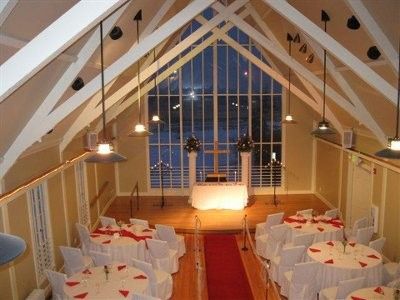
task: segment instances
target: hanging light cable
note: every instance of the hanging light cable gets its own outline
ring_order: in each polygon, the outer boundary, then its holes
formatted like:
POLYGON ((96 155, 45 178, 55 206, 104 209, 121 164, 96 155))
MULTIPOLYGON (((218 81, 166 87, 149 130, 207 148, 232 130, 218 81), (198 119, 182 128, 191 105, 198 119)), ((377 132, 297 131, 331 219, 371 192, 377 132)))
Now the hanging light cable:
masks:
POLYGON ((103 23, 101 20, 100 25, 100 40, 101 62, 101 93, 102 97, 101 101, 102 107, 102 122, 103 126, 102 139, 98 144, 96 153, 92 156, 85 160, 85 162, 92 163, 111 163, 124 161, 128 160, 125 157, 113 151, 113 146, 111 142, 107 137, 106 127, 105 108, 105 103, 104 80, 104 60, 103 37, 103 23))
MULTIPOLYGON (((141 99, 141 90, 140 69, 140 57, 138 60, 138 76, 137 74, 138 82, 138 111, 139 109, 138 123, 135 125, 134 130, 129 133, 128 136, 133 137, 145 137, 153 134, 146 130, 146 128, 144 124, 142 122, 141 99)), ((139 22, 142 21, 142 10, 139 10, 137 14, 135 15, 134 20, 136 21, 137 35, 137 44, 139 44, 140 35, 139 26, 139 22)))
MULTIPOLYGON (((147 122, 150 124, 160 124, 165 123, 160 119, 158 114, 154 114, 153 116, 152 114, 152 119, 147 122)), ((155 73, 154 76, 154 90, 157 98, 157 73, 155 73)), ((155 63, 156 59, 156 48, 154 48, 153 55, 153 63, 155 63)))
MULTIPOLYGON (((325 120, 326 100, 326 60, 327 52, 325 48, 324 49, 324 55, 323 66, 324 70, 323 77, 323 105, 322 120, 318 123, 318 127, 310 133, 313 135, 336 134, 334 130, 330 128, 329 122, 325 120)), ((324 23, 324 30, 326 33, 327 29, 327 23, 330 19, 327 13, 323 10, 321 12, 321 19, 324 23)))
MULTIPOLYGON (((284 120, 283 119, 282 124, 294 124, 298 123, 294 120, 292 115, 291 114, 291 69, 289 66, 288 79, 288 106, 287 113, 284 120)), ((287 32, 288 50, 290 58, 291 56, 291 50, 292 42, 294 42, 294 40, 292 36, 288 33, 287 32)))
MULTIPOLYGON (((388 144, 387 148, 381 150, 375 153, 376 156, 384 158, 393 159, 400 159, 400 145, 399 130, 400 108, 400 54, 399 56, 398 81, 398 95, 397 100, 396 121, 396 125, 395 135, 393 138, 389 137, 388 140, 388 144)), ((400 39, 399 41, 399 55, 400 53, 400 39)))

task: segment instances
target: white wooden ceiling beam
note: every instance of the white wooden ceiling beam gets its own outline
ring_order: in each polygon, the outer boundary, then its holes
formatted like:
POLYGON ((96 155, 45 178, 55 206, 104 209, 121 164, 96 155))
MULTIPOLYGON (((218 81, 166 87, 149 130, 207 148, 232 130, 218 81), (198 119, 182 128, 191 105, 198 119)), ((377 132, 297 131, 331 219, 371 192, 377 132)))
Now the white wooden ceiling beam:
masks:
POLYGON ((0 102, 4 101, 7 97, 65 50, 107 16, 119 6, 123 4, 124 0, 99 0, 95 1, 80 1, 64 14, 29 42, 25 47, 21 49, 0 66, 0 75, 2 79, 0 82, 0 102))
MULTIPOLYGON (((47 132, 52 128, 48 126, 47 122, 48 116, 51 111, 76 77, 89 60, 100 44, 100 30, 96 29, 77 55, 77 61, 69 66, 65 72, 39 106, 25 125, 11 145, 4 154, 3 160, 0 164, 0 178, 4 175, 13 164, 24 151, 43 136, 47 132)), ((104 30, 106 33, 110 31, 116 22, 128 6, 128 4, 124 4, 126 5, 104 21, 104 30)))
POLYGON ((1 0, 0 3, 0 28, 15 7, 18 2, 17 0, 1 0))
POLYGON ((330 53, 352 69, 355 74, 356 74, 368 84, 379 92, 395 104, 397 103, 397 89, 391 85, 374 71, 366 65, 358 58, 315 24, 297 10, 286 1, 280 0, 263 0, 265 3, 316 41, 330 53))
MULTIPOLYGON (((381 49, 385 58, 389 61, 392 69, 397 76, 398 72, 398 54, 395 48, 385 34, 381 28, 377 23, 364 4, 361 0, 346 0, 345 2, 347 5, 359 19, 362 25, 364 26, 367 33, 375 43, 379 49, 381 49)), ((392 24, 398 27, 400 24, 392 24)))

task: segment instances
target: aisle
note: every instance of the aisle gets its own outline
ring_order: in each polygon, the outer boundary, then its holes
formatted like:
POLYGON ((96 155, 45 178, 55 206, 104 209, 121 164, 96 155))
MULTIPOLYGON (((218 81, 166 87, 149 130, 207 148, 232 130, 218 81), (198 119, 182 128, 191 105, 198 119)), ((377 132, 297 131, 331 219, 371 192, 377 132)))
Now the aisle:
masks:
POLYGON ((219 299, 249 300, 253 298, 251 290, 237 245, 235 235, 225 235, 216 234, 212 235, 204 235, 204 246, 206 270, 208 294, 210 300, 219 299))

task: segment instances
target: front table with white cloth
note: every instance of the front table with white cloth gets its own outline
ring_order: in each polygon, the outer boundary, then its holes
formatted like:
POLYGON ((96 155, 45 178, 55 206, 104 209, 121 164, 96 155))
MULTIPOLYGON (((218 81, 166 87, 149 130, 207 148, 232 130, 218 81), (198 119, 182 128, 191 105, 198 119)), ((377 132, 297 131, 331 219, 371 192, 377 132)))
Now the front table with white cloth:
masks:
POLYGON ((145 239, 152 238, 155 233, 155 229, 147 229, 140 225, 124 224, 121 228, 118 226, 110 226, 97 229, 90 235, 91 245, 91 249, 96 251, 110 254, 112 260, 122 262, 127 264, 131 264, 131 258, 135 258, 141 260, 146 260, 148 255, 147 254, 145 239))
POLYGON ((247 186, 241 183, 229 183, 231 182, 223 183, 197 183, 193 186, 189 200, 193 207, 201 210, 214 209, 223 209, 242 210, 246 206, 248 201, 248 197, 247 186))
POLYGON ((394 294, 394 289, 392 288, 381 286, 373 286, 375 287, 370 287, 361 289, 354 291, 347 296, 345 300, 360 300, 379 299, 386 299, 388 300, 395 299, 394 294))
POLYGON ((307 251, 307 261, 315 261, 320 263, 318 274, 318 281, 319 285, 318 290, 338 285, 339 281, 346 280, 358 277, 365 277, 365 285, 368 286, 380 285, 382 278, 382 257, 376 250, 361 244, 350 243, 346 247, 346 251, 344 254, 343 251, 344 247, 341 241, 330 241, 313 244, 307 251))
POLYGON ((108 280, 106 277, 105 271, 103 266, 89 268, 81 272, 76 273, 69 278, 64 285, 64 292, 67 298, 72 299, 131 299, 133 293, 140 293, 148 295, 151 294, 148 277, 140 270, 121 263, 116 263, 109 267, 108 280))

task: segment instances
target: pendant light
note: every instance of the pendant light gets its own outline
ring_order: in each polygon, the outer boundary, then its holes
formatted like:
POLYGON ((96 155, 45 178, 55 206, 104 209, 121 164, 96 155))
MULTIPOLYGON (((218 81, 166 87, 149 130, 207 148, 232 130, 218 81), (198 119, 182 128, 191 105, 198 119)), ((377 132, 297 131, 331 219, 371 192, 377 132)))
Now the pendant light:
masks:
POLYGON ((85 162, 92 163, 113 163, 117 162, 126 161, 127 159, 123 156, 113 151, 113 146, 111 142, 107 137, 106 130, 105 105, 104 79, 104 55, 103 50, 104 52, 103 45, 103 24, 104 23, 100 22, 100 40, 101 62, 101 89, 102 97, 101 101, 102 107, 102 113, 103 133, 102 140, 98 144, 96 153, 92 156, 85 160, 85 162))
MULTIPOLYGON (((154 124, 156 125, 166 123, 160 119, 158 114, 154 114, 152 117, 152 119, 147 122, 150 124, 154 124)), ((154 90, 157 97, 157 73, 155 73, 154 76, 154 90)), ((156 48, 154 48, 153 55, 153 64, 156 60, 156 48)))
POLYGON ((10 262, 20 255, 25 251, 26 247, 26 242, 21 238, 17 236, 12 235, 3 233, 0 233, 0 265, 2 265, 10 262))
MULTIPOLYGON (((139 113, 138 122, 135 126, 134 130, 129 133, 128 136, 133 137, 145 137, 153 134, 146 130, 146 128, 144 124, 142 122, 141 99, 141 91, 140 70, 140 57, 138 60, 138 76, 137 74, 138 82, 138 105, 139 113)), ((137 42, 139 45, 139 21, 142 21, 142 10, 138 10, 140 11, 135 15, 134 20, 136 21, 137 29, 137 42)))
MULTIPOLYGON (((290 110, 291 108, 291 69, 289 66, 288 81, 288 108, 287 113, 283 121, 282 120, 282 124, 294 124, 298 123, 294 120, 290 110)), ((288 49, 290 57, 291 57, 291 50, 292 42, 294 42, 294 40, 292 36, 288 33, 287 32, 288 49)))
MULTIPOLYGON (((388 138, 388 147, 375 153, 376 156, 384 158, 393 159, 400 159, 400 148, 399 127, 400 103, 400 55, 399 58, 398 79, 398 92, 396 118, 396 128, 395 135, 392 139, 392 137, 388 138)), ((399 42, 399 55, 400 53, 400 40, 399 42)))
MULTIPOLYGON (((318 123, 318 127, 310 133, 313 135, 336 134, 334 130, 330 128, 329 122, 325 120, 326 99, 326 57, 327 53, 325 48, 324 51, 324 59, 323 64, 324 68, 323 79, 323 109, 322 120, 318 123)), ((321 12, 321 19, 324 23, 324 30, 326 33, 327 29, 327 23, 330 19, 327 13, 323 10, 321 12)))

